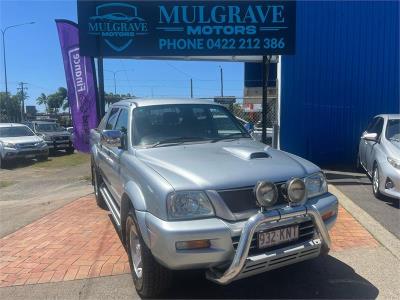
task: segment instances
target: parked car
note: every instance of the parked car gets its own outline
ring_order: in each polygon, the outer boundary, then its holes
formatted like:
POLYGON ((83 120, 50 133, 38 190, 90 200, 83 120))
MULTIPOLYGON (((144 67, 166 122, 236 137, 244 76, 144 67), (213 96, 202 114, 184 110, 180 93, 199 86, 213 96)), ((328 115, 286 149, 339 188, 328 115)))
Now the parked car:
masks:
POLYGON ((228 284, 235 280, 317 257, 328 252, 330 247, 330 239, 328 231, 336 222, 338 206, 337 198, 328 192, 325 176, 317 166, 297 156, 274 149, 252 139, 246 130, 224 106, 201 100, 148 100, 133 99, 122 101, 111 106, 97 129, 91 131, 91 162, 93 183, 97 205, 110 211, 127 250, 134 283, 138 293, 143 296, 156 297, 165 290, 170 283, 172 270, 204 269, 208 279, 219 284, 228 284))
POLYGON ((68 131, 59 126, 57 123, 44 121, 32 121, 27 124, 37 135, 43 138, 46 142, 48 146, 50 151, 65 150, 69 154, 74 153, 74 148, 71 135, 68 131))
POLYGON ((19 159, 27 159, 36 158, 42 161, 48 159, 48 148, 46 142, 41 138, 35 135, 30 128, 22 124, 8 123, 0 123, 0 170, 8 162, 15 161, 19 159))
POLYGON ((383 195, 400 199, 400 114, 389 115, 379 115, 372 119, 364 133, 362 134, 359 145, 359 150, 357 162, 368 174, 372 180, 372 186, 374 195, 379 198, 383 195))

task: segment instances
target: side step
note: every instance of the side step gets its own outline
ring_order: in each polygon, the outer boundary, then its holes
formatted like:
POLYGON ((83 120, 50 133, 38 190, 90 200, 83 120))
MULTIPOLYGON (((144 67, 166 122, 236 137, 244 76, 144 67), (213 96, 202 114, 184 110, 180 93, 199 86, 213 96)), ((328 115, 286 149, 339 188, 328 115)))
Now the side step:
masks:
POLYGON ((100 188, 100 193, 101 193, 112 216, 118 227, 121 227, 121 218, 120 211, 115 203, 106 186, 103 184, 100 188))

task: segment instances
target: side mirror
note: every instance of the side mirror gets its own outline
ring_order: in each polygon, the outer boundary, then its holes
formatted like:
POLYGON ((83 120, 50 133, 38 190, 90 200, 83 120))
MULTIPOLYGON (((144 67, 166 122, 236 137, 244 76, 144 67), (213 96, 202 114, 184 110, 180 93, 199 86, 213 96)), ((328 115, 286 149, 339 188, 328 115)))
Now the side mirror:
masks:
POLYGON ((244 127, 248 132, 249 134, 253 133, 254 129, 254 125, 251 123, 246 123, 244 126, 244 127))
POLYGON ((105 146, 112 147, 122 148, 123 144, 124 144, 123 139, 124 141, 124 135, 121 131, 117 130, 103 130, 101 134, 101 141, 105 146))
POLYGON ((378 134, 376 133, 364 133, 363 137, 362 138, 367 141, 377 142, 378 140, 378 134))

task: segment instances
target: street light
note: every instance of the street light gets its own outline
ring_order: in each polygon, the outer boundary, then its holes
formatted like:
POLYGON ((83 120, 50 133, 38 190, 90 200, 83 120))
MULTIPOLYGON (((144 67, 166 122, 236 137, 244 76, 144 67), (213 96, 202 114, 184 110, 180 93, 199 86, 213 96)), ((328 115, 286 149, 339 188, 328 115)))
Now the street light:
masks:
POLYGON ((120 73, 120 72, 135 71, 132 69, 128 70, 119 70, 115 71, 109 70, 103 70, 107 72, 113 73, 114 83, 114 94, 117 94, 116 81, 116 74, 120 73))
POLYGON ((7 76, 6 61, 6 57, 5 38, 5 34, 7 30, 13 28, 25 25, 28 25, 35 24, 35 22, 26 22, 28 23, 23 23, 9 26, 3 29, 1 29, 2 36, 3 54, 4 69, 5 85, 5 89, 6 95, 8 92, 7 76))
POLYGON ((222 66, 219 66, 220 70, 220 79, 221 93, 221 97, 225 96, 224 95, 224 90, 223 75, 223 70, 222 66))

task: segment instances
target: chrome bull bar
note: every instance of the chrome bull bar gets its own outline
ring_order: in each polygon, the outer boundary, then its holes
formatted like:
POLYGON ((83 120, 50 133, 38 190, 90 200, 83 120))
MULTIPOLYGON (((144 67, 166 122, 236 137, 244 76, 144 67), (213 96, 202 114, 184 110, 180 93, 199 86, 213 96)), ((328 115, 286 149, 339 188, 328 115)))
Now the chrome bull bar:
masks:
POLYGON ((263 224, 275 221, 282 221, 287 219, 305 216, 309 216, 313 222, 321 240, 321 252, 328 253, 331 246, 330 236, 318 210, 314 205, 309 206, 305 205, 291 207, 289 206, 284 208, 260 212, 250 218, 245 224, 237 247, 236 252, 231 264, 226 271, 222 274, 212 269, 208 270, 206 274, 207 279, 208 279, 219 284, 226 285, 233 281, 239 276, 245 265, 248 255, 252 239, 258 227, 263 224))

